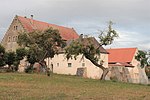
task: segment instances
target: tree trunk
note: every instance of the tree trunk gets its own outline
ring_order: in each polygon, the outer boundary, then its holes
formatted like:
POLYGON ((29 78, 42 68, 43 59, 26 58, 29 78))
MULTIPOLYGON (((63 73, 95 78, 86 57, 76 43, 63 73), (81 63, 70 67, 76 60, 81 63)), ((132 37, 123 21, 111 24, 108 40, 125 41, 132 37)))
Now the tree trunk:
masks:
POLYGON ((94 60, 87 56, 84 56, 91 61, 94 65, 102 69, 103 71, 102 75, 100 79, 101 80, 105 80, 105 78, 109 71, 109 69, 104 67, 102 64, 99 64, 94 60))
POLYGON ((11 73, 13 70, 11 65, 8 65, 8 68, 11 73))
POLYGON ((105 80, 106 75, 108 74, 109 70, 110 69, 107 68, 103 69, 103 73, 100 79, 101 80, 105 80))

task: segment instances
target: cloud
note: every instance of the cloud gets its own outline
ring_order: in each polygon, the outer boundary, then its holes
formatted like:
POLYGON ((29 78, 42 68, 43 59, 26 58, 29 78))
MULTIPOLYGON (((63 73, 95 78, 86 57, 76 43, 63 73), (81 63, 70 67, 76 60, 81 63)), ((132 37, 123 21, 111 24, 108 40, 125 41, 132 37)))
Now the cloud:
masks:
POLYGON ((6 31, 6 28, 0 28, 0 39, 1 41, 6 31))
POLYGON ((146 36, 140 33, 135 32, 123 31, 119 31, 118 34, 119 32, 119 38, 117 39, 115 39, 114 43, 112 45, 105 47, 107 48, 111 48, 116 47, 114 48, 123 47, 136 47, 142 50, 149 50, 150 48, 150 42, 149 37, 147 34, 146 36))
POLYGON ((149 38, 150 26, 150 15, 149 11, 150 7, 150 1, 148 0, 0 0, 0 10, 1 14, 0 19, 0 36, 3 37, 4 31, 6 31, 11 23, 12 20, 15 15, 18 15, 30 17, 31 14, 33 14, 35 19, 55 24, 62 25, 69 27, 74 27, 79 34, 82 33, 94 36, 97 36, 97 30, 100 29, 100 30, 105 28, 108 21, 111 20, 115 23, 114 28, 120 31, 120 37, 117 41, 113 42, 116 47, 138 46, 141 48, 149 48, 149 46, 144 46, 145 44, 149 45, 148 42, 150 42, 147 38, 148 36, 149 38), (142 43, 144 43, 143 47, 142 43))

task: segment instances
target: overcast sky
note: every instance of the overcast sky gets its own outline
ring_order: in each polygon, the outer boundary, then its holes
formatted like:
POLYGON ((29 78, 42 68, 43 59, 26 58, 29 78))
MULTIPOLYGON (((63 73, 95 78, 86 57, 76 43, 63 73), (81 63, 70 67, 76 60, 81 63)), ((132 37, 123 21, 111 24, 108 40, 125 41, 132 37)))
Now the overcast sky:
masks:
POLYGON ((115 41, 112 46, 108 46, 112 48, 115 47, 115 48, 124 47, 137 47, 140 49, 150 49, 150 38, 149 40, 150 34, 150 0, 0 0, 0 40, 2 39, 5 33, 12 21, 15 15, 24 16, 30 17, 30 15, 34 15, 34 19, 54 24, 63 25, 63 26, 72 27, 79 33, 77 34, 84 34, 97 37, 98 35, 98 30, 102 30, 106 28, 107 25, 109 20, 112 20, 115 24, 113 25, 114 29, 118 31, 119 35, 119 38, 115 40, 115 41))

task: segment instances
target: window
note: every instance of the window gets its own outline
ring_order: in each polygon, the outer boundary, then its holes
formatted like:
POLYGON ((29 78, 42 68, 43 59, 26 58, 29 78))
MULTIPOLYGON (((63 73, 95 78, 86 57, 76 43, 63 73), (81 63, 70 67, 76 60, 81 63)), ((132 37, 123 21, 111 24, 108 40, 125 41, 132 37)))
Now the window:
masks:
POLYGON ((57 63, 57 67, 59 67, 59 63, 57 63))
POLYGON ((13 42, 15 42, 15 36, 13 36, 13 42))
POLYGON ((9 49, 8 52, 12 52, 12 49, 9 49))
POLYGON ((15 41, 19 40, 18 39, 18 36, 15 36, 15 41))
POLYGON ((82 67, 86 66, 85 65, 85 63, 82 63, 82 67))
POLYGON ((9 36, 8 38, 8 42, 11 42, 11 37, 9 36))
POLYGON ((14 30, 18 30, 18 26, 14 26, 14 30))
POLYGON ((18 26, 16 26, 16 30, 18 30, 18 26))
POLYGON ((68 63, 68 67, 72 67, 72 63, 68 63))

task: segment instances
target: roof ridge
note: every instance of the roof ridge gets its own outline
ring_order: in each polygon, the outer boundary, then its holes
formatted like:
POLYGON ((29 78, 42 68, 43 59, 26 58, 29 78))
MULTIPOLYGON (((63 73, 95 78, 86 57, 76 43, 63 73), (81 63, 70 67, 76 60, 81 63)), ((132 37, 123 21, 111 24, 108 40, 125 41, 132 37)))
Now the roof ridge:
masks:
POLYGON ((116 48, 105 49, 108 50, 116 50, 117 49, 117 50, 121 49, 119 50, 131 49, 137 49, 137 47, 131 47, 127 48, 116 48))
POLYGON ((58 29, 62 38, 65 40, 67 40, 79 38, 79 36, 76 31, 72 28, 64 27, 65 26, 60 26, 55 24, 51 24, 46 22, 40 21, 30 18, 22 17, 23 16, 18 16, 18 20, 20 20, 20 21, 24 27, 28 32, 31 32, 35 30, 39 30, 42 31, 51 27, 55 29, 58 29))
POLYGON ((27 18, 20 16, 16 15, 19 17, 30 20, 31 22, 31 20, 36 21, 42 23, 48 24, 49 25, 53 25, 58 27, 67 28, 73 30, 75 29, 69 27, 57 25, 58 24, 53 24, 46 22, 33 19, 29 18, 27 18))

